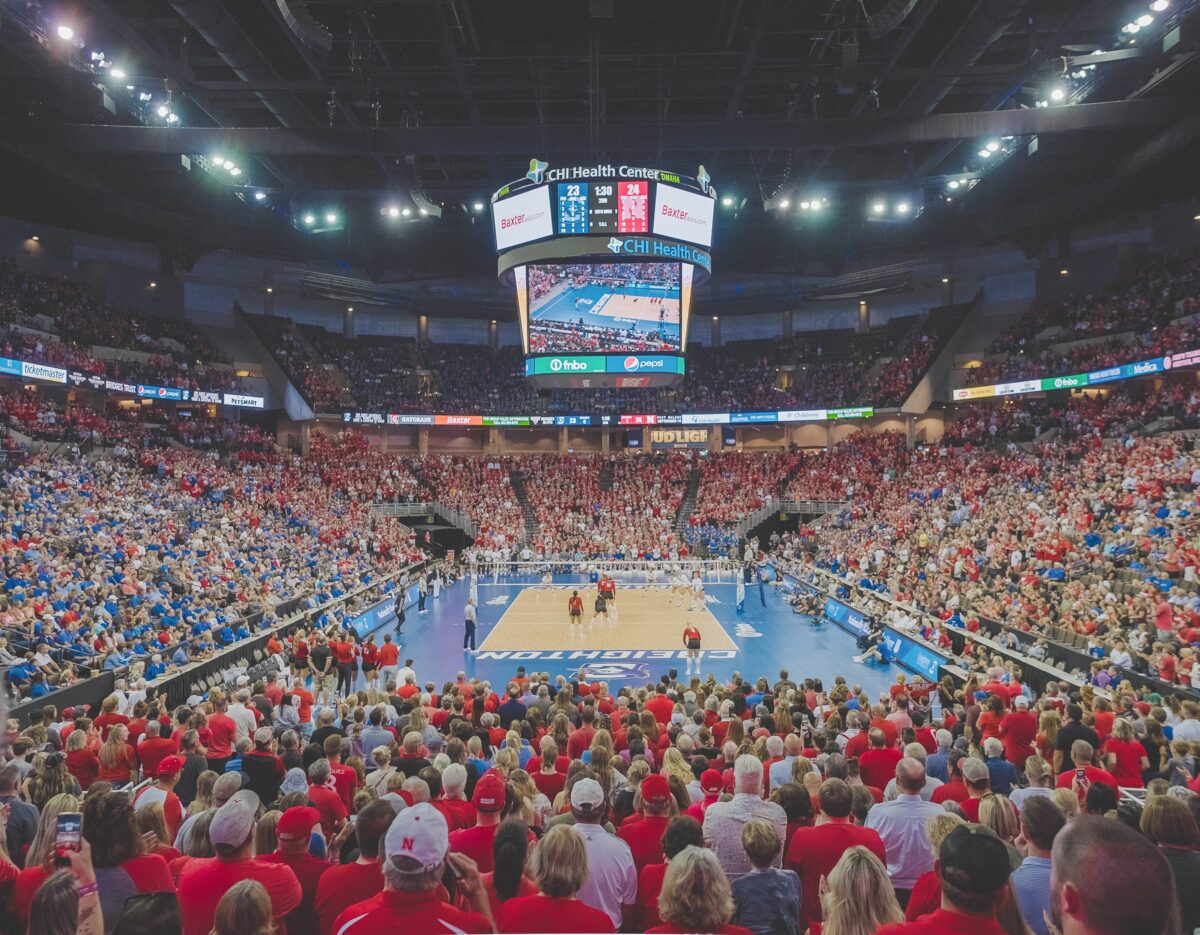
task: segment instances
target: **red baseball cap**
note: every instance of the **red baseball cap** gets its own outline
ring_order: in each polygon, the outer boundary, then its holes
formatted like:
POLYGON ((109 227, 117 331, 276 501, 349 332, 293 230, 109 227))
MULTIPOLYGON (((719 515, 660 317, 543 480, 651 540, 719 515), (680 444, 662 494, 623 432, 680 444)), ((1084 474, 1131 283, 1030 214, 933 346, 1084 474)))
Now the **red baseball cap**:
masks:
POLYGON ((720 772, 714 769, 708 769, 702 772, 700 779, 700 786, 702 791, 706 793, 718 793, 722 791, 724 785, 724 781, 720 772))
POLYGON ((496 774, 489 772, 480 778, 475 786, 472 798, 472 802, 478 811, 491 812, 501 811, 505 802, 505 785, 503 780, 496 774))
POLYGON ((175 755, 170 755, 163 758, 159 763, 155 772, 156 777, 165 777, 180 772, 186 764, 186 760, 183 756, 175 755))
POLYGON ((279 819, 276 831, 278 837, 297 838, 307 839, 315 826, 321 822, 321 814, 317 809, 310 806, 296 806, 286 810, 279 819))
POLYGON ((666 778, 660 774, 650 774, 645 777, 639 787, 643 802, 653 805, 660 805, 667 804, 671 798, 671 794, 669 784, 666 778))

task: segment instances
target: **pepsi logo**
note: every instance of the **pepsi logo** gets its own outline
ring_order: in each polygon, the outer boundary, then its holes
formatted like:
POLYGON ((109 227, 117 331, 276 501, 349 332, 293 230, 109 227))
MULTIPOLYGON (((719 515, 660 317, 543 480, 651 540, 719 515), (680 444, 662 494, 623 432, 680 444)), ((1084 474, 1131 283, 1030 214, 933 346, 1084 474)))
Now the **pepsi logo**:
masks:
POLYGON ((635 356, 627 356, 624 361, 624 369, 629 372, 638 371, 640 364, 639 358, 635 356))

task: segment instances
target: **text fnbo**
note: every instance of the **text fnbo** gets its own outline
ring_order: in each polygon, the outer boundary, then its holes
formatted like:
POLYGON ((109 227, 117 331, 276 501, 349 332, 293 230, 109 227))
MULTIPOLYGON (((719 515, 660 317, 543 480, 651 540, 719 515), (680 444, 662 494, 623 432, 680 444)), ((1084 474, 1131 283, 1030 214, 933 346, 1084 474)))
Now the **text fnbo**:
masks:
POLYGON ((589 365, 584 361, 568 358, 553 358, 549 363, 550 370, 555 372, 566 371, 585 371, 589 369, 589 365))

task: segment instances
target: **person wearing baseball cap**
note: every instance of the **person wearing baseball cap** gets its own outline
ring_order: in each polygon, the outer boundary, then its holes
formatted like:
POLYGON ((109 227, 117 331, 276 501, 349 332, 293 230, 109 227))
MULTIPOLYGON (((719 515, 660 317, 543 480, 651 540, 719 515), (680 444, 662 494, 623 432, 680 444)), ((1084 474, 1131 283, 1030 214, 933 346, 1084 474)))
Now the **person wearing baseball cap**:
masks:
MULTIPOLYGON (((637 892, 637 870, 630 847, 625 841, 607 832, 602 825, 608 810, 603 788, 595 778, 587 777, 576 780, 570 794, 571 811, 575 818, 575 830, 582 836, 587 854, 588 878, 578 892, 578 899, 608 915, 615 929, 620 928, 623 919, 634 910, 637 892)), ((652 777, 648 776, 643 781, 643 785, 652 777)))
POLYGON ((318 935, 318 921, 315 909, 315 896, 323 873, 331 867, 330 862, 312 857, 308 849, 313 828, 320 825, 321 815, 318 810, 309 806, 297 806, 288 809, 280 816, 276 831, 279 846, 273 853, 257 855, 254 861, 287 866, 292 870, 300 884, 303 896, 299 904, 285 918, 288 935, 318 935))
POLYGON ((275 802, 279 798, 281 784, 286 774, 282 759, 275 753, 275 740, 272 728, 264 726, 256 729, 253 735, 254 748, 242 755, 242 770, 248 777, 247 788, 256 793, 262 802, 267 803, 275 802))
POLYGON ((137 811, 149 804, 156 802, 162 805, 165 821, 172 841, 183 823, 182 805, 174 790, 186 761, 184 757, 175 754, 161 758, 156 765, 153 783, 141 789, 134 800, 134 809, 137 811))
POLYGON ((488 771, 476 782, 471 801, 475 809, 476 821, 473 826, 455 831, 449 835, 450 851, 468 856, 475 864, 481 873, 491 872, 493 868, 493 841, 501 819, 501 813, 506 801, 505 781, 498 772, 488 771))
POLYGON ((962 760, 959 765, 964 782, 968 790, 968 798, 959 803, 967 820, 973 822, 979 822, 979 805, 982 798, 990 792, 991 773, 984 761, 972 756, 962 760))
POLYGON ((493 931, 490 907, 474 861, 463 854, 450 851, 448 828, 444 816, 428 803, 419 803, 398 814, 389 827, 382 844, 383 890, 374 897, 350 906, 336 918, 332 930, 340 935, 369 935, 397 931, 417 933, 484 933, 493 931), (438 894, 447 862, 452 866, 457 877, 457 894, 475 911, 465 911, 441 900, 438 894))
POLYGON ((970 931, 974 935, 1003 935, 1005 930, 996 919, 996 913, 1011 896, 1008 884, 1011 871, 1011 864, 1007 847, 990 829, 977 825, 963 825, 951 832, 944 840, 938 853, 938 867, 942 890, 941 908, 910 923, 894 923, 878 928, 878 935, 948 935, 970 931))
POLYGON ((704 797, 699 801, 693 803, 685 813, 702 823, 708 806, 719 800, 724 788, 724 779, 720 771, 712 768, 703 771, 698 782, 704 797))
POLYGON ((1004 745, 1004 757, 1019 771, 1023 771, 1026 760, 1036 752, 1035 742, 1038 729, 1038 718, 1029 708, 1029 700, 1024 694, 1017 694, 1013 700, 1013 709, 1004 715, 999 725, 999 736, 1004 745))
POLYGON ((224 893, 236 883, 251 878, 264 886, 270 900, 273 921, 278 924, 300 904, 303 894, 295 873, 283 864, 257 861, 252 858, 256 818, 260 805, 258 797, 248 790, 239 790, 218 808, 209 825, 209 838, 216 853, 215 857, 190 859, 180 873, 177 890, 183 924, 183 935, 209 935, 213 928, 216 907, 224 893))
POLYGON ((664 859, 661 840, 671 816, 671 805, 673 800, 667 779, 662 774, 650 774, 642 780, 638 792, 641 802, 641 818, 624 825, 617 832, 618 837, 629 845, 638 873, 648 864, 659 863, 664 859))

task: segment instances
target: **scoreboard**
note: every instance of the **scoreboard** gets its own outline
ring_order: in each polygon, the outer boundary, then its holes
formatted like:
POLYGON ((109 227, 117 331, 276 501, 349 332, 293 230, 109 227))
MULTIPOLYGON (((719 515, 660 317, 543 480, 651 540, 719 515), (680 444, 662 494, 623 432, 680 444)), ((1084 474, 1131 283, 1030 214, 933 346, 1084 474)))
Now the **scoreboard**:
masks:
POLYGON ((649 233, 650 209, 650 184, 647 180, 612 182, 557 182, 558 235, 595 235, 619 233, 649 233))

